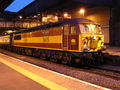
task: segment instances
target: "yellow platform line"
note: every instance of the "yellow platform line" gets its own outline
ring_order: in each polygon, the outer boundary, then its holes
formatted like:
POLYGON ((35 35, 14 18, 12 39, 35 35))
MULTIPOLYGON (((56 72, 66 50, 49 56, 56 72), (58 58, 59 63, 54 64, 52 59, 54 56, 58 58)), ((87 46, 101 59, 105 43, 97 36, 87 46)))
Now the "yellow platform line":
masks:
POLYGON ((47 88, 49 88, 51 90, 67 90, 67 88, 65 88, 50 81, 43 78, 28 71, 24 69, 9 62, 1 58, 0 57, 0 62, 10 67, 20 73, 26 76, 34 81, 35 81, 40 84, 46 87, 47 88))

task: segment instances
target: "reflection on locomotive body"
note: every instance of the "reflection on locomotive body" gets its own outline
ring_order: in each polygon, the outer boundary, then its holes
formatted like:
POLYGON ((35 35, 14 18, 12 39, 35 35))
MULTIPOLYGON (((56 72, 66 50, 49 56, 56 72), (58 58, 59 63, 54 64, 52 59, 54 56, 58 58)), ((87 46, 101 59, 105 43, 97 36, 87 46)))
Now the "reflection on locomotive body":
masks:
POLYGON ((104 37, 101 31, 100 25, 96 23, 93 21, 86 19, 81 18, 77 19, 70 19, 59 22, 47 24, 32 28, 19 32, 3 36, 0 36, 0 47, 4 49, 12 51, 18 53, 32 56, 37 57, 44 59, 50 60, 55 62, 59 62, 65 64, 78 64, 76 65, 83 64, 90 64, 91 62, 95 62, 100 60, 102 56, 100 55, 102 55, 101 51, 103 50, 104 44, 104 37), (7 42, 6 44, 3 38, 6 36, 9 36, 9 40, 6 41, 7 42))

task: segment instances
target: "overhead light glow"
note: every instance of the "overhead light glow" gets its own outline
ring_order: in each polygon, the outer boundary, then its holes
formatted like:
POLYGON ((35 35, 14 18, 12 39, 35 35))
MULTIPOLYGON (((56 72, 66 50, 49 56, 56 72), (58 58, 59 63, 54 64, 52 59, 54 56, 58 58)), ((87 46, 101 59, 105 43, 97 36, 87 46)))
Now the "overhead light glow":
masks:
POLYGON ((85 13, 85 9, 81 8, 83 9, 80 9, 80 13, 85 13))
POLYGON ((20 16, 18 17, 21 19, 24 17, 20 16))
POLYGON ((59 18, 56 16, 53 18, 57 20, 59 18))
POLYGON ((68 15, 68 13, 64 13, 64 17, 67 17, 68 15))
POLYGON ((12 30, 8 30, 7 33, 9 34, 13 32, 12 30))
POLYGON ((36 0, 14 0, 5 10, 5 11, 16 12, 20 11, 22 9, 31 3, 35 1, 36 0))
POLYGON ((85 9, 83 8, 81 8, 79 12, 80 14, 84 16, 85 12, 85 9))
POLYGON ((34 19, 35 18, 38 16, 34 15, 34 19))

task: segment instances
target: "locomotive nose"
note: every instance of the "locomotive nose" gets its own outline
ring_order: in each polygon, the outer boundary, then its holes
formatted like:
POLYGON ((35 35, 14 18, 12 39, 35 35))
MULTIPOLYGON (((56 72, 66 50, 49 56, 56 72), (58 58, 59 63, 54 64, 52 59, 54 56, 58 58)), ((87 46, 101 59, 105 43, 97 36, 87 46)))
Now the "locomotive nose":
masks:
POLYGON ((83 45, 82 49, 84 52, 97 51, 103 48, 104 47, 104 43, 103 38, 102 36, 92 35, 94 36, 85 36, 83 40, 83 45))

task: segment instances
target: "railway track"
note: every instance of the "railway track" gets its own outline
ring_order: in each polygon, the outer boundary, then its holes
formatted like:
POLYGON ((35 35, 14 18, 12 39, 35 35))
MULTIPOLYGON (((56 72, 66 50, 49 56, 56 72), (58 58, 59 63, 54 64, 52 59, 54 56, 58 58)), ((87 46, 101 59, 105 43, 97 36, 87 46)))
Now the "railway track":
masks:
POLYGON ((120 66, 107 65, 96 65, 92 66, 89 66, 89 67, 98 69, 103 70, 109 71, 117 73, 120 73, 120 66))
MULTIPOLYGON (((107 67, 109 65, 104 65, 103 67, 101 66, 89 66, 84 68, 84 67, 82 68, 88 71, 89 73, 89 71, 93 73, 99 74, 100 75, 105 76, 116 79, 116 80, 120 80, 120 71, 118 70, 114 70, 107 67), (106 66, 106 67, 105 68, 105 66, 106 66)), ((112 67, 112 66, 111 65, 111 67, 112 67)), ((115 68, 115 67, 114 66, 114 68, 115 68)))

